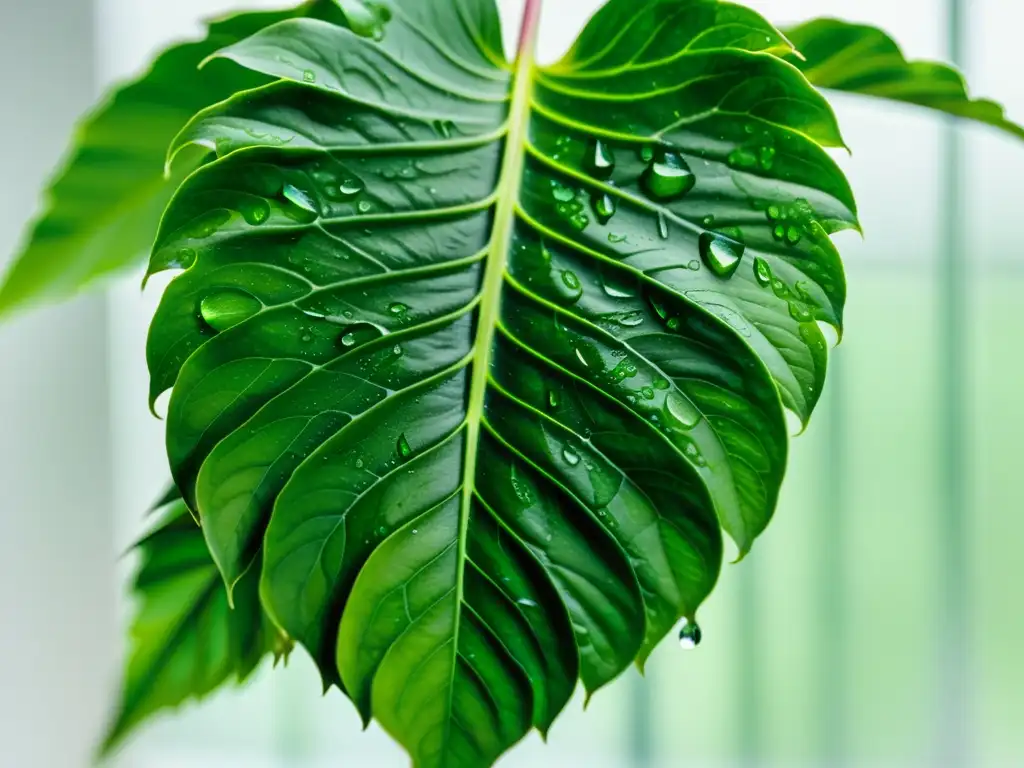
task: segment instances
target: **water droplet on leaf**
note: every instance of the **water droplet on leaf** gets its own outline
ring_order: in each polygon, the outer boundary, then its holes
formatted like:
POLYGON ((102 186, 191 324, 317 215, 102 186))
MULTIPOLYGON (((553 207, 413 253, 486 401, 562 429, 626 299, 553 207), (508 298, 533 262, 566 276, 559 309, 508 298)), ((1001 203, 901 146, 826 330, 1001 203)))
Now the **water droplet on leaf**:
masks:
POLYGON ((686 397, 676 392, 672 392, 667 396, 666 401, 667 408, 669 412, 675 420, 680 425, 686 430, 692 429, 700 422, 702 417, 700 413, 690 400, 686 397))
POLYGON ((563 450, 563 457, 567 464, 571 466, 577 466, 580 461, 580 456, 568 447, 563 450))
POLYGON ((405 434, 404 433, 399 436, 397 443, 397 448, 399 456, 403 459, 408 459, 412 454, 412 450, 405 434))
POLYGON ((612 149, 599 139, 593 139, 589 145, 584 165, 586 170, 594 177, 603 180, 610 178, 615 170, 615 157, 612 149))
POLYGON ((717 276, 723 278, 729 278, 735 273, 739 266, 745 251, 745 245, 738 240, 719 232, 705 232, 700 235, 699 242, 699 249, 702 259, 709 269, 717 276))
POLYGON ((592 206, 599 223, 603 225, 607 224, 615 214, 617 210, 615 200, 611 195, 605 193, 603 194, 595 194, 592 198, 592 206))
POLYGON ((255 297, 248 293, 235 289, 225 289, 209 295, 200 302, 200 314, 204 322, 214 330, 220 332, 225 331, 257 314, 263 307, 262 303, 255 297))
POLYGON ((657 200, 669 200, 683 196, 693 188, 696 182, 696 178, 684 159, 679 154, 672 152, 666 152, 661 158, 656 160, 643 174, 642 183, 649 196, 657 200))

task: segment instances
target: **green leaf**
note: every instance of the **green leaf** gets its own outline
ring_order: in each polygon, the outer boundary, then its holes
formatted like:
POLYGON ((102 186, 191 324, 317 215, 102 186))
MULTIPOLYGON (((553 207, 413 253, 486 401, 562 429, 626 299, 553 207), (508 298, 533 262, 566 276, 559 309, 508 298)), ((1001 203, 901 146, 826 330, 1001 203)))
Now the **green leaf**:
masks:
POLYGON ((877 28, 823 17, 786 30, 787 34, 804 58, 791 55, 788 59, 803 71, 809 80, 818 87, 918 105, 959 117, 990 125, 1024 139, 1024 128, 1008 120, 1001 105, 990 100, 970 98, 963 76, 954 68, 945 64, 927 61, 908 61, 897 43, 883 31, 877 28))
POLYGON ((154 399, 171 387, 166 439, 176 484, 200 518, 212 555, 231 586, 262 557, 261 597, 276 623, 310 650, 328 684, 342 685, 366 720, 375 716, 423 768, 490 765, 532 727, 546 731, 580 679, 591 694, 647 655, 682 618, 690 621, 718 578, 725 530, 745 554, 772 517, 787 457, 786 407, 806 423, 821 392, 828 352, 818 323, 841 326, 846 281, 829 233, 858 225, 850 187, 825 148, 844 145, 832 110, 796 68, 763 49, 786 50, 785 38, 753 13, 725 3, 613 0, 597 15, 565 60, 545 70, 531 60, 538 4, 528 3, 523 49, 514 68, 505 64, 494 0, 343 0, 347 25, 300 18, 275 24, 217 54, 276 80, 201 111, 174 141, 171 158, 193 143, 215 147, 219 156, 182 183, 163 218, 150 270, 182 269, 167 288, 151 329, 148 352, 154 399))
POLYGON ((269 25, 293 16, 312 14, 330 16, 331 2, 320 0, 291 11, 244 13, 211 23, 203 40, 174 45, 161 54, 145 74, 113 91, 108 98, 83 119, 77 130, 68 158, 47 189, 44 212, 34 224, 0 287, 0 316, 35 302, 66 298, 98 278, 142 262, 163 211, 174 190, 206 153, 198 152, 179 163, 171 178, 164 178, 164 159, 168 144, 195 112, 240 90, 266 83, 267 77, 219 62, 201 74, 197 67, 208 55, 269 25))
POLYGON ((175 707, 190 699, 201 699, 231 678, 244 683, 267 654, 286 655, 291 642, 267 622, 258 598, 258 576, 255 572, 243 580, 235 591, 235 608, 229 607, 221 579, 207 549, 201 532, 180 500, 166 508, 154 530, 136 546, 142 561, 133 586, 139 605, 131 630, 132 646, 119 709, 103 743, 102 752, 111 752, 140 724, 159 711, 175 707))

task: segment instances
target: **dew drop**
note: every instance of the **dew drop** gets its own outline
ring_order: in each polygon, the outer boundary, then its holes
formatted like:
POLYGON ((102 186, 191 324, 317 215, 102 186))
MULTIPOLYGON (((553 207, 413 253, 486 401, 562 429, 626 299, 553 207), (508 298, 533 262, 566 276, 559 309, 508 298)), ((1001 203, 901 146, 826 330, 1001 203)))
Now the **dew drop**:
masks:
POLYGON ((593 139, 588 148, 584 164, 586 170, 594 177, 603 180, 610 178, 615 170, 615 159, 613 150, 599 139, 593 139))
POLYGON ((310 69, 305 69, 303 72, 303 81, 307 83, 315 83, 317 79, 316 75, 314 71, 310 69))
POLYGON ((538 606, 537 602, 531 599, 525 598, 521 598, 516 601, 518 605, 529 608, 533 608, 538 606))
POLYGON ((240 211, 245 221, 252 226, 258 226, 264 223, 269 219, 270 213, 270 208, 268 203, 262 199, 257 199, 240 206, 240 211))
POLYGON ((381 337, 384 332, 376 326, 369 323, 356 323, 344 327, 339 336, 340 345, 344 348, 349 349, 369 342, 381 337))
POLYGON ((756 257, 754 264, 754 272, 755 278, 759 285, 763 287, 769 287, 773 277, 770 265, 763 257, 756 257))
POLYGON ((570 448, 566 447, 563 451, 562 455, 567 464, 574 467, 580 463, 580 456, 570 448))
POLYGON ((558 408, 560 402, 560 398, 559 393, 555 390, 550 390, 548 393, 548 404, 549 408, 554 409, 558 408))
POLYGON ((658 228, 661 239, 666 240, 669 238, 669 230, 667 218, 663 211, 659 211, 657 215, 658 221, 658 228))
POLYGON ((627 236, 625 235, 614 233, 609 233, 608 238, 609 243, 614 244, 619 244, 624 242, 627 240, 627 236))
POLYGON ((738 240, 719 232, 705 232, 700 235, 699 242, 699 249, 702 259, 707 266, 716 276, 727 279, 735 273, 739 266, 745 250, 745 245, 738 240))
POLYGON ((405 434, 404 433, 399 436, 397 443, 397 448, 399 456, 403 459, 408 459, 412 454, 412 450, 405 434))
POLYGON ((686 430, 690 430, 700 423, 702 417, 700 413, 690 400, 684 396, 676 392, 671 392, 666 399, 666 404, 668 411, 678 424, 686 430))
POLYGON ((364 200, 358 204, 357 209, 360 213, 369 213, 372 209, 372 204, 369 202, 364 200))
POLYGON ((257 298, 246 292, 235 289, 225 289, 209 295, 200 302, 200 314, 203 320, 209 327, 218 332, 223 332, 254 316, 262 309, 263 305, 257 298))
POLYGON ((641 325, 644 321, 644 314, 639 311, 634 311, 632 312, 624 313, 615 317, 617 323, 625 327, 635 327, 641 325))
POLYGON ((343 181, 339 186, 338 190, 343 199, 348 199, 354 198, 364 191, 365 187, 364 183, 359 178, 350 178, 343 181))
POLYGON ((641 159, 645 164, 649 164, 653 161, 655 154, 654 148, 650 145, 646 145, 641 148, 639 153, 641 159))
POLYGON ((789 304, 789 312, 791 317, 798 322, 810 322, 813 318, 813 314, 809 307, 799 302, 791 301, 789 304))
POLYGON ((679 639, 680 647, 686 650, 691 650, 697 647, 701 643, 702 637, 702 632, 698 624, 694 621, 686 619, 679 631, 679 639))
POLYGON ((388 312, 393 315, 400 316, 406 314, 410 309, 408 305, 398 302, 388 305, 388 312))
POLYGON ((563 202, 570 202, 574 200, 576 195, 575 191, 571 188, 556 181, 551 181, 552 195, 556 201, 563 202))
POLYGON ((775 148, 770 146, 762 146, 759 151, 759 163, 761 168, 766 171, 772 168, 776 152, 775 148))
POLYGON ((795 245, 799 243, 802 238, 802 234, 797 226, 790 225, 786 230, 786 241, 791 245, 795 245))
POLYGON ((752 168, 758 164, 757 156, 750 150, 745 148, 738 148, 729 154, 727 161, 730 167, 743 169, 752 168))
POLYGON ((615 214, 617 209, 615 201, 608 193, 592 196, 592 206, 595 214, 600 224, 604 225, 608 223, 615 214))
POLYGON ((355 467, 358 469, 362 469, 364 466, 364 460, 361 458, 357 458, 355 462, 355 467))
POLYGON ((196 249, 188 248, 182 248, 176 252, 174 260, 170 266, 186 269, 190 267, 196 261, 197 255, 196 249))
POLYGON ((285 184, 282 189, 282 196, 297 207, 306 212, 317 215, 319 212, 314 201, 306 192, 291 184, 285 184))
POLYGON ((614 298, 631 298, 635 296, 636 292, 631 284, 619 280, 616 275, 604 271, 601 275, 602 288, 607 295, 614 298))
POLYGON ((683 196, 693 188, 696 182, 696 178, 686 162, 679 154, 672 152, 666 152, 663 157, 655 161, 643 174, 642 183, 649 196, 657 200, 670 200, 683 196))

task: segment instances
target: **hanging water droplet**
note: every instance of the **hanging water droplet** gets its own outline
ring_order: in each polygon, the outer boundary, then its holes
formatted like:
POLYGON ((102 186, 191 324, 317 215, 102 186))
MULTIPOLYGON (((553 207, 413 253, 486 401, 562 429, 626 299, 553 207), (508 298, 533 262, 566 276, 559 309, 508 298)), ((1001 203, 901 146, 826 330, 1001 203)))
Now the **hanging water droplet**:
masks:
POLYGON ((315 83, 317 79, 316 73, 310 69, 303 69, 303 81, 307 83, 315 83))
POLYGON ((686 430, 690 430, 700 423, 702 417, 700 413, 691 401, 686 397, 677 392, 671 392, 666 399, 666 404, 668 411, 678 424, 686 430))
POLYGON ((761 257, 756 257, 754 264, 754 270, 755 278, 759 285, 766 287, 770 285, 773 276, 770 266, 766 260, 761 257))
POLYGON ((693 188, 696 182, 696 178, 686 162, 678 153, 666 152, 662 157, 654 162, 644 173, 642 180, 645 191, 653 198, 659 200, 669 200, 683 196, 693 188))
POLYGON ((592 195, 592 206, 599 223, 603 225, 607 224, 615 214, 617 209, 615 201, 611 195, 605 193, 592 195))
POLYGON ((570 448, 566 447, 563 451, 563 457, 567 464, 574 467, 578 465, 580 461, 580 456, 570 448))
POLYGON ((694 621, 686 619, 679 631, 679 642, 681 647, 685 650, 691 650, 697 647, 701 643, 702 637, 702 632, 698 624, 694 621))
POLYGON ((600 139, 593 139, 588 148, 584 164, 585 169, 594 177, 603 180, 610 178, 615 170, 615 159, 613 150, 600 139))
POLYGON ((739 266, 745 251, 745 245, 738 240, 719 232, 705 232, 700 235, 699 242, 700 255, 707 266, 716 276, 727 279, 735 273, 739 266))
POLYGON ((658 223, 658 228, 661 239, 666 240, 669 238, 669 229, 667 217, 664 212, 659 210, 657 215, 658 223))
POLYGON ((241 205, 239 209, 243 217, 247 223, 253 226, 258 226, 264 223, 269 219, 270 213, 270 206, 264 199, 254 199, 241 205))
POLYGON ((397 448, 399 456, 403 459, 408 459, 412 454, 412 450, 404 432, 399 437, 397 443, 397 448))
POLYGON ((263 307, 262 303, 255 297, 248 293, 235 289, 225 289, 209 295, 200 302, 200 314, 204 322, 214 330, 218 332, 223 332, 257 314, 263 307))

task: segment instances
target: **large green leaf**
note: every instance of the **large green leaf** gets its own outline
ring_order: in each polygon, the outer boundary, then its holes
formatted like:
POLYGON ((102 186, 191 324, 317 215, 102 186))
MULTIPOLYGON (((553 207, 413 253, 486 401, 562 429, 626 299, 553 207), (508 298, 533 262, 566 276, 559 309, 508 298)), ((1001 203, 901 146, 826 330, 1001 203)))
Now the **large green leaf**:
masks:
POLYGON ((792 63, 801 69, 810 81, 819 87, 913 104, 994 126, 1020 138, 1024 138, 1024 128, 1008 120, 1001 105, 990 100, 970 98, 963 76, 954 68, 945 64, 928 61, 908 61, 897 43, 879 28, 823 17, 786 30, 787 34, 803 57, 789 56, 792 63))
POLYGON ((787 457, 786 407, 806 422, 821 392, 828 353, 818 322, 840 327, 846 282, 829 233, 857 224, 850 187, 824 148, 843 146, 833 112, 797 69, 769 52, 789 50, 785 38, 753 12, 710 0, 612 0, 594 19, 564 62, 542 69, 531 60, 539 4, 530 2, 517 65, 506 66, 494 0, 340 0, 347 25, 299 18, 275 24, 218 54, 276 80, 200 112, 177 138, 170 156, 197 142, 219 155, 180 186, 163 219, 150 270, 183 269, 164 294, 148 339, 153 399, 172 387, 166 439, 173 472, 230 586, 262 558, 261 598, 279 625, 311 651, 328 683, 342 684, 365 718, 376 717, 424 767, 488 766, 532 726, 546 731, 580 679, 591 694, 648 653, 683 617, 691 622, 721 568, 723 527, 744 554, 772 517, 787 457))
POLYGON ((103 745, 104 753, 114 749, 140 723, 161 710, 175 707, 190 699, 200 699, 233 678, 244 682, 268 653, 287 654, 289 641, 267 622, 258 599, 258 577, 256 573, 243 580, 235 591, 235 606, 230 609, 221 577, 211 559, 202 534, 179 499, 164 510, 154 530, 135 547, 142 560, 133 588, 139 603, 131 631, 132 645, 120 705, 103 745))
POLYGON ((202 151, 179 163, 175 175, 165 179, 164 162, 167 145, 195 112, 238 91, 268 82, 265 76, 219 62, 201 74, 197 66, 212 53, 282 19, 304 15, 331 16, 333 5, 327 0, 306 3, 294 11, 245 13, 211 23, 203 40, 172 46, 158 57, 147 72, 117 89, 80 123, 68 159, 47 190, 45 209, 16 256, 0 290, 0 316, 39 300, 65 298, 97 278, 142 262, 162 213, 174 189, 200 161, 202 151))

